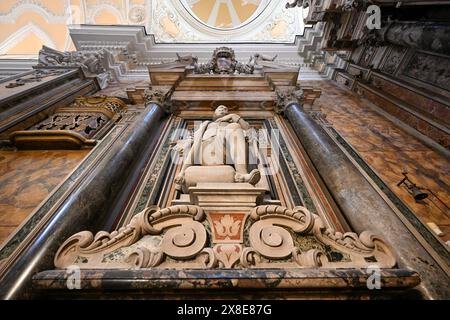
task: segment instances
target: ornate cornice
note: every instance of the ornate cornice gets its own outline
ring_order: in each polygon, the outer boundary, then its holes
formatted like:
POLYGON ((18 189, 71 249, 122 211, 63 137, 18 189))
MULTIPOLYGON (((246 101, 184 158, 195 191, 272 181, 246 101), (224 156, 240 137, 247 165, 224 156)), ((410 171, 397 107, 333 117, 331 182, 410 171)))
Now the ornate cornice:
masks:
POLYGON ((108 124, 117 120, 116 115, 125 113, 128 107, 123 101, 115 97, 99 96, 78 97, 75 102, 68 106, 59 108, 52 114, 42 121, 27 130, 13 132, 10 137, 11 143, 19 149, 71 149, 90 148, 96 145, 97 141, 94 137, 104 131, 108 124))

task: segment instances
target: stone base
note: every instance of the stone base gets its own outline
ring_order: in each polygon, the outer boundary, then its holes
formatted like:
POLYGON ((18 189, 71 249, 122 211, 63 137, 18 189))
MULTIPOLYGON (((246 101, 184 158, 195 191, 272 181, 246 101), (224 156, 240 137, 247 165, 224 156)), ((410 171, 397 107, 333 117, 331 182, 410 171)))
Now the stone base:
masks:
POLYGON ((46 271, 33 276, 33 286, 40 291, 40 298, 53 299, 87 299, 91 298, 100 299, 141 299, 145 298, 158 299, 258 299, 371 299, 418 298, 417 293, 413 288, 421 282, 418 274, 409 270, 387 269, 381 269, 382 290, 368 290, 367 283, 371 274, 359 269, 303 269, 281 270, 266 269, 248 270, 182 270, 148 270, 80 270, 81 290, 68 290, 67 285, 70 274, 63 270, 46 271))
POLYGON ((198 183, 196 187, 189 188, 190 204, 197 205, 205 209, 222 209, 226 208, 239 209, 250 209, 255 207, 262 197, 266 190, 262 188, 257 188, 249 183, 198 183))

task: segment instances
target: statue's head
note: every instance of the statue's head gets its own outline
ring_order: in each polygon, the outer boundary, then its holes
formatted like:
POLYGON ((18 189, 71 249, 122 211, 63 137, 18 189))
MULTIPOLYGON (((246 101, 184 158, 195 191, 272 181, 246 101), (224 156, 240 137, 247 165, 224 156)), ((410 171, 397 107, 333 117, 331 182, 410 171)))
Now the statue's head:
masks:
POLYGON ((214 114, 214 120, 216 120, 223 117, 227 115, 229 111, 227 107, 223 105, 221 105, 217 107, 214 114))

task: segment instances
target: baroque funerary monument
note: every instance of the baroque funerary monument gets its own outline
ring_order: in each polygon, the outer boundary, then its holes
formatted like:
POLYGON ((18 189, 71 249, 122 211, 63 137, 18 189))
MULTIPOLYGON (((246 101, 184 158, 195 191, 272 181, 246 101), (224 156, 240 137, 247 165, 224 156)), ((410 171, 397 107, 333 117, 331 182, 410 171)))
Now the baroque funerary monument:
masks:
POLYGON ((0 5, 0 292, 1 299, 199 298, 368 299, 404 298, 449 299, 450 197, 450 1, 332 0, 276 1, 135 0, 113 1, 57 0, 4 1, 0 5))

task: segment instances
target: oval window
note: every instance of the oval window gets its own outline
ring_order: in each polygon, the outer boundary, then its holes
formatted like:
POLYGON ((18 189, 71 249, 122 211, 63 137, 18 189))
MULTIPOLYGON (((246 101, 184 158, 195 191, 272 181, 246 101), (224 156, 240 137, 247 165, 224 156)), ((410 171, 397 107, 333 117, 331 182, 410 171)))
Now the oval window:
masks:
POLYGON ((222 29, 231 29, 236 28, 252 20, 260 14, 262 10, 271 0, 181 0, 187 9, 188 8, 192 15, 205 24, 212 27, 222 29))

